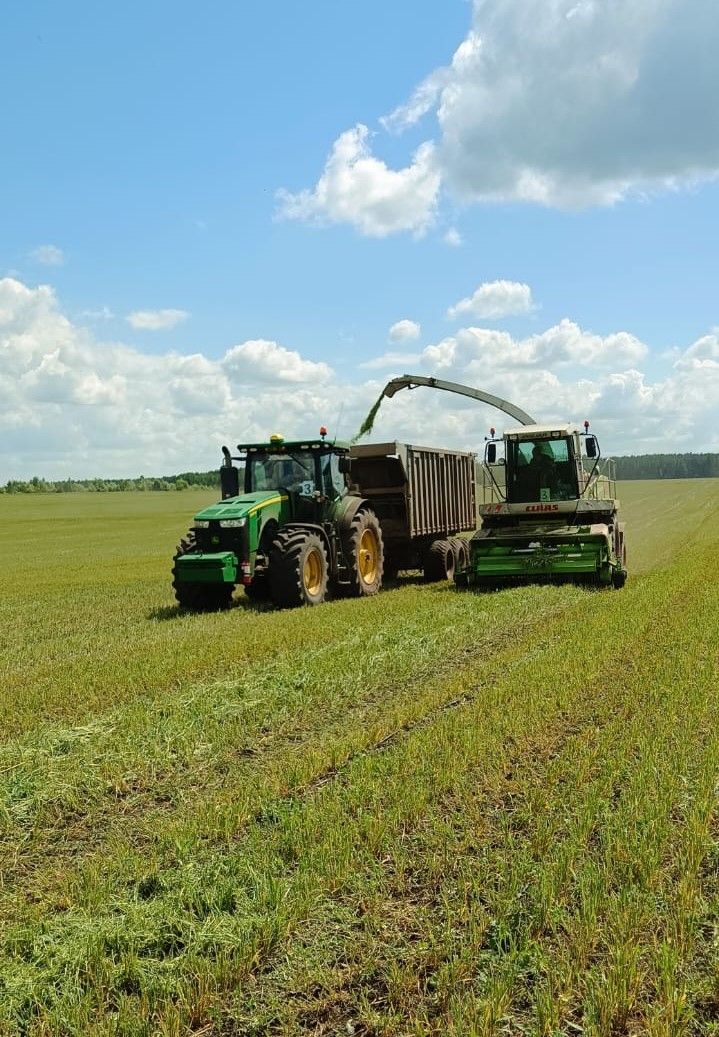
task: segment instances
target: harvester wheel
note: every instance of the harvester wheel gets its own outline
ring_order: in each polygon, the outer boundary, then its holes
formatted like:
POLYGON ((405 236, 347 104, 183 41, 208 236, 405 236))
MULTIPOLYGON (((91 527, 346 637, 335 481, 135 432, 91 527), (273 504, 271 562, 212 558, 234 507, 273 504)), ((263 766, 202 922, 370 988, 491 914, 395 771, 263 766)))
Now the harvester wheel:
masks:
POLYGON ((348 590, 351 595, 363 597, 375 595, 381 589, 384 571, 384 551, 382 534, 379 521, 374 513, 367 508, 356 513, 352 520, 345 544, 345 551, 351 575, 351 583, 348 590))
POLYGON ((269 582, 272 599, 278 607, 285 608, 319 604, 325 600, 328 583, 328 560, 324 543, 317 534, 298 531, 289 531, 280 533, 274 542, 270 557, 269 582))
POLYGON ((625 585, 628 573, 627 568, 627 556, 626 547, 624 539, 624 527, 620 524, 618 536, 617 567, 613 569, 612 576, 612 586, 616 589, 621 589, 625 585))
POLYGON ((625 585, 627 577, 627 571, 623 567, 618 569, 614 569, 612 573, 612 585, 614 589, 621 589, 625 585))
MULTIPOLYGON (((215 584, 189 583, 178 580, 176 568, 173 567, 173 587, 176 599, 181 608, 189 611, 204 612, 223 610, 229 608, 232 599, 233 585, 222 583, 215 584)), ((182 538, 175 554, 175 560, 184 555, 194 553, 196 549, 196 543, 194 531, 190 530, 186 537, 182 538)))
POLYGON ((455 556, 451 541, 446 540, 436 540, 431 544, 426 556, 424 568, 424 582, 435 582, 453 579, 455 568, 455 556))

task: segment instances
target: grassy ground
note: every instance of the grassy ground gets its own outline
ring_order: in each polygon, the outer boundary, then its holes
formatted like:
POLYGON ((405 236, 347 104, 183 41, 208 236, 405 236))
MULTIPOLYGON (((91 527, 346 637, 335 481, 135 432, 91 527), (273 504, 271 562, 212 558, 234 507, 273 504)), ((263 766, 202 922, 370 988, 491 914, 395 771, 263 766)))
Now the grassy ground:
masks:
POLYGON ((180 616, 168 585, 171 549, 206 493, 0 497, 0 545, 5 583, 0 605, 0 721, 0 1034, 634 1034, 719 1034, 717 736, 719 482, 630 483, 622 488, 630 554, 630 581, 621 593, 532 586, 483 596, 409 583, 366 602, 346 601, 284 614, 238 605, 227 614, 180 616))

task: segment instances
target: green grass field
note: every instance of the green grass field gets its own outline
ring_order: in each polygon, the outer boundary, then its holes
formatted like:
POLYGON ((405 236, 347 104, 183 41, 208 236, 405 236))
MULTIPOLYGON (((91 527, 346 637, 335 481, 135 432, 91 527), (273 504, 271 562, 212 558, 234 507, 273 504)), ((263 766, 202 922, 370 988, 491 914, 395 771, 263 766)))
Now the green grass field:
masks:
POLYGON ((169 573, 174 544, 210 493, 0 496, 2 740, 0 755, 0 1033, 29 1035, 462 1034, 719 1035, 719 661, 719 480, 626 484, 620 489, 629 545, 630 580, 622 592, 528 586, 484 595, 408 581, 368 601, 341 601, 283 614, 238 603, 227 613, 183 616, 174 608, 169 573))

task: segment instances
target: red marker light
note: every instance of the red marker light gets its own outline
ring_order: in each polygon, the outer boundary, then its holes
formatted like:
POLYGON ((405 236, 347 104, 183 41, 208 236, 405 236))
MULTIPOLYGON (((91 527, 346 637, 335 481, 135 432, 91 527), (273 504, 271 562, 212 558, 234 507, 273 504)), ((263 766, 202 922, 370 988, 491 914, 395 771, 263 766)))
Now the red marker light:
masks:
POLYGON ((496 428, 492 427, 490 429, 490 434, 493 439, 495 435, 495 429, 496 428))
POLYGON ((327 429, 325 426, 321 426, 320 429, 320 435, 324 438, 327 434, 327 429))
POLYGON ((588 420, 585 420, 584 422, 584 426, 586 432, 589 428, 589 424, 590 424, 588 420))

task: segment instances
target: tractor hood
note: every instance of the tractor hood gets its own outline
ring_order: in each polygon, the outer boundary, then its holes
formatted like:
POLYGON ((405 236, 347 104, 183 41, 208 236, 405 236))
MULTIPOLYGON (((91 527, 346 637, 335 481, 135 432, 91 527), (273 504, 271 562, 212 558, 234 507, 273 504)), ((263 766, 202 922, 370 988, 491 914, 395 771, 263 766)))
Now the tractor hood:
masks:
POLYGON ((270 504, 278 504, 288 499, 286 494, 282 494, 278 491, 259 491, 225 499, 202 510, 195 515, 195 521, 204 521, 238 519, 245 518, 266 506, 270 504))

